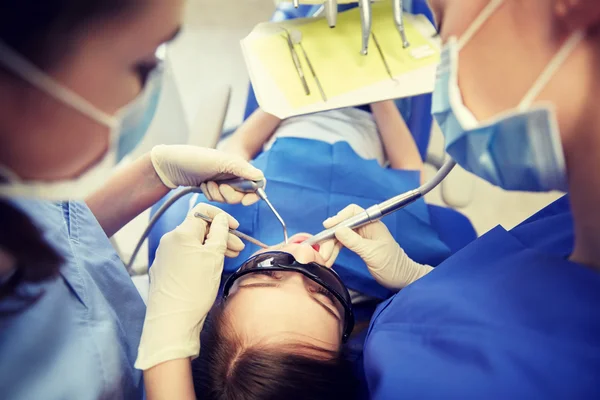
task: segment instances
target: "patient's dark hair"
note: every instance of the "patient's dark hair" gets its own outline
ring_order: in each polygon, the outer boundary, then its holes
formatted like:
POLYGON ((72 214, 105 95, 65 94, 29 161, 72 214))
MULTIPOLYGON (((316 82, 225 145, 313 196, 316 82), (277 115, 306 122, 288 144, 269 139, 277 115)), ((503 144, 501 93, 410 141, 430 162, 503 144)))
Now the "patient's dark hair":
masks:
POLYGON ((243 400, 251 399, 262 400, 281 399, 290 400, 309 399, 313 400, 326 399, 357 399, 358 385, 351 363, 343 351, 331 351, 305 344, 258 344, 246 345, 232 326, 222 303, 213 308, 201 336, 201 354, 192 364, 195 390, 198 399, 221 400, 243 400))

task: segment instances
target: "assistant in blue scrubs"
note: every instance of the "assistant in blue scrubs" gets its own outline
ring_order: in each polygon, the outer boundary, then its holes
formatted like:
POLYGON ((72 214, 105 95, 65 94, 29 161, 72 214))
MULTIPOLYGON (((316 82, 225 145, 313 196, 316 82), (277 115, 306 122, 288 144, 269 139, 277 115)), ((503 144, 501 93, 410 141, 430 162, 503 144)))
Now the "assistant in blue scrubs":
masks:
POLYGON ((592 268, 567 260, 572 251, 573 228, 567 197, 552 205, 562 207, 564 211, 527 221, 510 231, 497 227, 451 257, 426 276, 412 284, 379 306, 373 317, 364 348, 364 368, 371 399, 387 399, 399 394, 407 398, 468 398, 479 395, 490 398, 597 398, 600 394, 600 309, 600 274, 592 268))
MULTIPOLYGON (((521 2, 509 0, 478 0, 466 2, 430 0, 444 45, 436 79, 432 112, 445 138, 447 152, 465 169, 506 190, 540 191, 563 190, 570 194, 508 232, 500 225, 454 254, 422 278, 408 285, 379 306, 371 321, 363 353, 364 378, 370 399, 420 398, 496 398, 501 399, 600 398, 600 179, 594 171, 600 170, 600 115, 596 107, 600 84, 600 69, 596 60, 600 60, 600 4, 596 1, 551 1, 521 2)), ((369 265, 371 269, 394 268, 411 264, 405 259, 393 265, 369 265)), ((376 246, 379 239, 359 243, 365 249, 376 246)))
POLYGON ((11 202, 15 207, 34 220, 43 237, 64 259, 57 277, 40 282, 20 285, 17 292, 0 301, 0 391, 5 399, 89 399, 106 398, 143 399, 144 388, 141 371, 133 369, 145 314, 145 306, 117 254, 94 216, 84 202, 70 202, 56 203, 22 199, 11 202))

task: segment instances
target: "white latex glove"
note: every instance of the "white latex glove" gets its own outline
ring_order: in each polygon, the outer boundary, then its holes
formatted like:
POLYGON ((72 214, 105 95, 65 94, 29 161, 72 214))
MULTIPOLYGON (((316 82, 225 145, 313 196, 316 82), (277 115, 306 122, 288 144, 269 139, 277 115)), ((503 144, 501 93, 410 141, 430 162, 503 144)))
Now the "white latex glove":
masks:
MULTIPOLYGON (((363 259, 371 273, 377 282, 389 289, 398 290, 417 280, 432 270, 431 266, 420 264, 409 258, 390 233, 384 223, 379 221, 362 227, 354 231, 349 228, 339 228, 336 232, 336 240, 331 240, 321 244, 320 253, 327 262, 327 266, 332 266, 338 255, 342 245, 359 255, 363 259)), ((365 210, 357 205, 352 204, 341 211, 335 216, 323 221, 324 228, 330 228, 348 218, 360 213, 365 210)))
POLYGON ((212 149, 188 145, 157 145, 151 151, 151 160, 155 170, 164 185, 172 189, 182 186, 191 186, 200 187, 202 191, 209 201, 214 201, 233 204, 241 203, 249 206, 260 199, 255 193, 246 194, 238 192, 228 185, 215 183, 215 181, 239 177, 252 180, 259 180, 264 179, 263 173, 239 156, 212 149))
POLYGON ((229 233, 229 228, 237 228, 239 224, 235 219, 216 207, 206 204, 199 204, 190 211, 182 224, 162 237, 154 262, 150 270, 150 285, 146 315, 135 368, 145 370, 169 360, 198 356, 200 348, 200 332, 206 317, 216 298, 223 268, 225 255, 237 256, 244 246, 240 239, 229 233), (193 216, 197 211, 213 218, 210 228, 204 220, 193 216))

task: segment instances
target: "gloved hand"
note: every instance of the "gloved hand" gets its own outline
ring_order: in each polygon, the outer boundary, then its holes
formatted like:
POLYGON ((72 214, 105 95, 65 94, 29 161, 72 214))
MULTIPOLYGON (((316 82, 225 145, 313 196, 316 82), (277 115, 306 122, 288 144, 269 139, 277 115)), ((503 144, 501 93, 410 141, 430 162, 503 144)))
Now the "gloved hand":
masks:
MULTIPOLYGON (((331 240, 321 244, 320 253, 327 262, 327 266, 333 265, 342 245, 359 255, 365 262, 370 272, 378 283, 389 289, 398 290, 417 280, 432 270, 431 266, 420 264, 409 258, 390 233, 384 223, 379 221, 364 226, 354 231, 349 228, 339 228, 336 232, 336 240, 331 240)), ((346 219, 365 211, 357 205, 352 204, 341 211, 335 216, 323 221, 324 228, 331 228, 346 219)))
POLYGON ((151 160, 157 174, 166 187, 173 189, 179 186, 199 186, 209 201, 214 201, 233 204, 241 203, 245 205, 251 205, 260 199, 255 193, 246 194, 238 192, 228 185, 215 183, 214 180, 220 180, 238 177, 253 180, 265 179, 263 173, 239 156, 230 154, 213 149, 187 145, 157 145, 151 151, 151 160))
POLYGON ((219 209, 207 204, 199 204, 190 211, 182 224, 162 237, 154 262, 150 270, 150 285, 146 315, 135 368, 145 370, 169 360, 198 356, 200 347, 200 332, 206 317, 216 298, 223 268, 225 255, 232 257, 237 256, 244 246, 240 239, 229 233, 229 228, 237 228, 239 224, 235 219, 219 209), (193 216, 196 211, 214 218, 209 228, 204 220, 193 216))

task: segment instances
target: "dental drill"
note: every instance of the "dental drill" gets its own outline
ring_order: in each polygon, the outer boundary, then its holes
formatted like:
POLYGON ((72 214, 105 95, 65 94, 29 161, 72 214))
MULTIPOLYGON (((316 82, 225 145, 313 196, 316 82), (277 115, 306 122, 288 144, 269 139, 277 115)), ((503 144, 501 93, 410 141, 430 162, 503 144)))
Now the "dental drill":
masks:
POLYGON ((371 8, 371 4, 370 0, 359 0, 359 5, 361 17, 362 41, 362 46, 361 55, 367 55, 368 53, 369 39, 371 35, 372 17, 371 8))
POLYGON ((403 7, 402 9, 403 1, 401 0, 392 0, 393 5, 393 9, 394 21, 398 31, 401 37, 402 41, 403 48, 406 48, 410 46, 410 44, 407 38, 404 27, 403 18, 403 7))
POLYGON ((337 6, 337 0, 325 0, 324 5, 324 10, 326 19, 330 28, 334 28, 336 26, 337 20, 338 9, 337 6))
POLYGON ((332 228, 326 229, 316 235, 305 240, 303 244, 313 245, 334 238, 336 230, 342 227, 347 227, 354 230, 366 225, 377 221, 384 217, 401 209, 412 203, 422 197, 429 192, 441 182, 450 172, 456 164, 455 160, 448 159, 432 179, 418 188, 404 193, 368 208, 362 212, 341 222, 332 228))

